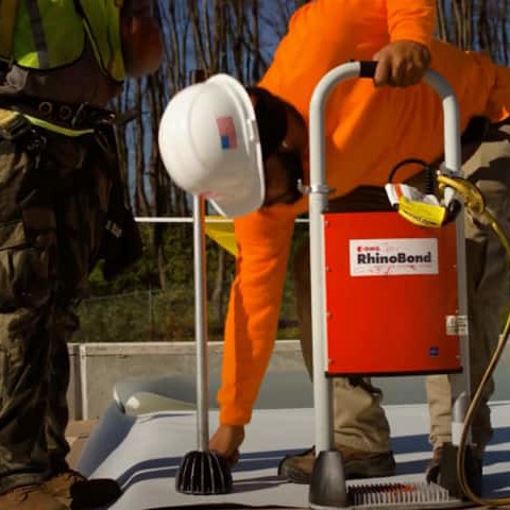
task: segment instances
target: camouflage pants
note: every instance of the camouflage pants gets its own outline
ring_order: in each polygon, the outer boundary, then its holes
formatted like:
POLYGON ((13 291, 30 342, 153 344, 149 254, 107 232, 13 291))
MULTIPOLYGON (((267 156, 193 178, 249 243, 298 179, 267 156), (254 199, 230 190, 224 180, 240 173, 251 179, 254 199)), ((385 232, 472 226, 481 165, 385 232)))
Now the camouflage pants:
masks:
POLYGON ((26 150, 24 143, 0 139, 0 489, 0 493, 16 486, 39 482, 53 472, 65 467, 65 457, 69 450, 64 434, 68 419, 66 395, 69 378, 67 342, 79 324, 74 308, 87 283, 88 275, 94 264, 102 237, 111 184, 109 169, 115 164, 114 152, 98 144, 93 134, 73 139, 47 133, 45 146, 38 157, 26 150))

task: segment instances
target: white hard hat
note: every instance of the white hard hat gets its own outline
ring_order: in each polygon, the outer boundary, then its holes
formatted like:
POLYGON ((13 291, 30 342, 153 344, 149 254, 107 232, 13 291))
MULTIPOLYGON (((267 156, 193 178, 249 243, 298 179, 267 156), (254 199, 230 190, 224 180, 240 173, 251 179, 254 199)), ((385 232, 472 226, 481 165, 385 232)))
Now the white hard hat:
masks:
POLYGON ((241 216, 257 209, 262 205, 265 194, 263 163, 255 112, 249 96, 244 87, 236 79, 224 74, 217 74, 205 82, 190 86, 175 95, 166 108, 159 125, 159 147, 164 166, 175 183, 187 192, 204 196, 211 201, 220 214, 231 217, 241 216))

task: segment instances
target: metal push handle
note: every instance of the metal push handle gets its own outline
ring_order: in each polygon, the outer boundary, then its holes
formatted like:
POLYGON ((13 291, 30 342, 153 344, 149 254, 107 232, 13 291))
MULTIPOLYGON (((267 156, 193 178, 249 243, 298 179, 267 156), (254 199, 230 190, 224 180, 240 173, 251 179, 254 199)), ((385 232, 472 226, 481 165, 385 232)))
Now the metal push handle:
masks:
MULTIPOLYGON (((331 380, 325 376, 327 363, 326 338, 324 245, 322 222, 322 214, 327 208, 329 188, 326 181, 326 158, 325 125, 324 120, 327 101, 332 91, 340 82, 353 78, 374 78, 377 62, 365 61, 347 63, 332 70, 324 76, 314 90, 310 105, 310 190, 309 199, 311 279, 312 321, 314 385, 315 441, 317 453, 334 449, 332 390, 331 380)), ((443 121, 444 135, 445 163, 446 170, 452 173, 459 173, 461 169, 461 154, 459 108, 453 89, 444 78, 434 71, 427 71, 424 81, 436 91, 442 102, 444 117, 443 121)), ((458 397, 453 410, 454 422, 462 423, 464 415, 464 405, 469 396, 469 387, 468 339, 467 334, 461 336, 461 351, 464 368, 462 383, 457 386, 458 397)), ((467 317, 467 294, 465 272, 465 249, 458 249, 457 262, 459 298, 459 315, 467 317)), ((464 232, 463 215, 459 215, 456 222, 457 246, 464 247, 464 232)), ((444 198, 447 203, 453 195, 453 191, 444 198)), ((454 439, 457 434, 454 426, 454 439)))

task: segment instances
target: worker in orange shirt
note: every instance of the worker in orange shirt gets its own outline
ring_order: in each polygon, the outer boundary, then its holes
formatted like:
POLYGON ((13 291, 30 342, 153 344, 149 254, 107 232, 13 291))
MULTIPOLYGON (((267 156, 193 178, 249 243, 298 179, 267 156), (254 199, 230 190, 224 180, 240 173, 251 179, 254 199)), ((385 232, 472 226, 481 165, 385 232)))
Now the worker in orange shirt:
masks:
MULTIPOLYGON (((244 437, 244 425, 249 421, 253 403, 270 356, 275 335, 281 294, 295 216, 306 210, 306 198, 286 205, 298 196, 286 180, 288 168, 297 176, 301 166, 306 181, 308 170, 307 120, 310 97, 320 78, 334 67, 349 60, 379 60, 374 86, 369 80, 349 81, 338 86, 330 100, 326 120, 328 152, 328 182, 334 190, 330 209, 345 210, 384 208, 386 201, 381 188, 392 165, 412 155, 430 161, 440 156, 442 149, 442 110, 434 91, 424 84, 401 90, 377 85, 406 86, 416 84, 429 64, 452 84, 460 103, 463 130, 474 116, 483 116, 493 121, 483 144, 465 165, 464 170, 481 187, 493 212, 503 212, 509 196, 506 164, 510 163, 510 126, 497 124, 510 116, 510 71, 494 66, 486 56, 464 53, 432 38, 435 1, 376 1, 369 12, 356 1, 318 0, 299 9, 290 22, 289 31, 276 51, 274 61, 259 85, 274 96, 252 92, 264 151, 263 136, 271 123, 273 152, 265 151, 266 207, 236 220, 235 229, 239 250, 237 272, 232 290, 226 326, 223 383, 219 393, 221 424, 211 440, 210 448, 228 457, 234 457, 244 437), (282 106, 286 112, 279 140, 275 123, 282 106)), ((384 476, 393 474, 395 465, 391 451, 389 426, 380 403, 382 394, 367 381, 353 386, 348 379, 335 380, 335 443, 344 456, 346 476, 384 476)), ((503 251, 484 229, 468 219, 467 230, 473 382, 477 382, 486 363, 490 345, 498 336, 498 313, 506 297, 503 293, 505 263, 503 251), (483 263, 490 253, 490 264, 483 263)), ((431 437, 437 462, 443 443, 450 441, 448 385, 443 377, 427 381, 431 406, 431 437)), ((305 359, 311 369, 309 278, 304 268, 309 257, 306 246, 294 262, 305 359)), ((279 473, 296 482, 308 482, 315 456, 311 449, 302 455, 283 459, 279 473)), ((474 441, 480 454, 491 435, 489 411, 484 405, 473 427, 474 441)), ((508 226, 506 214, 499 217, 508 226)))
MULTIPOLYGON (((429 65, 449 80, 460 103, 462 129, 471 133, 473 155, 466 159, 463 170, 482 190, 489 206, 508 231, 507 203, 510 174, 510 125, 505 124, 510 114, 510 70, 496 66, 484 54, 466 53, 433 38, 435 4, 433 0, 374 0, 368 10, 362 0, 316 0, 300 8, 292 17, 288 31, 276 51, 273 62, 257 88, 248 89, 258 125, 265 185, 262 208, 235 219, 235 235, 238 247, 237 265, 226 319, 222 384, 219 392, 220 424, 210 441, 210 449, 235 462, 274 343, 295 218, 307 210, 307 199, 301 196, 296 182, 308 183, 308 111, 313 90, 326 72, 350 60, 379 60, 374 80, 352 80, 341 83, 330 96, 325 121, 328 184, 331 188, 330 211, 385 210, 390 206, 382 188, 393 165, 412 156, 429 162, 440 158, 443 150, 442 107, 437 95, 429 86, 419 83, 429 65), (484 129, 468 129, 471 120, 483 118, 489 121, 476 123, 484 129)), ((390 444, 390 429, 381 405, 382 393, 367 380, 336 379, 334 391, 335 409, 334 430, 336 447, 342 452, 346 477, 388 476, 394 474, 395 464, 390 444)), ((484 228, 468 218, 466 227, 473 384, 478 382, 492 344, 498 334, 498 312, 507 299, 501 284, 505 279, 505 254, 484 228)), ((427 386, 431 417, 431 439, 436 467, 444 443, 451 441, 449 385, 446 378, 431 378, 427 386)), ((307 246, 298 251, 294 263, 303 352, 307 367, 311 370, 310 296, 307 246)), ((308 483, 313 466, 315 454, 312 448, 299 456, 286 457, 280 464, 279 473, 295 482, 308 483)), ((492 433, 486 400, 473 426, 473 438, 480 456, 492 433)), ((240 191, 235 207, 219 194, 212 195, 219 209, 236 216, 249 210, 240 191)), ((400 174, 403 181, 419 170, 409 166, 400 174)), ((180 148, 174 146, 173 159, 179 159, 180 148)), ((225 148, 232 149, 227 132, 225 148)), ((221 89, 222 80, 210 82, 221 89)))

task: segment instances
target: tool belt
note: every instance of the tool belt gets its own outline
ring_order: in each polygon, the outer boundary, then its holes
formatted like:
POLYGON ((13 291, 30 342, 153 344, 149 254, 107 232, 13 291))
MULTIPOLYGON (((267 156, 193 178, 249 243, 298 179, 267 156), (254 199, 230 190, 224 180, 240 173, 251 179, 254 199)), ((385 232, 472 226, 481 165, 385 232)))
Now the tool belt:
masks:
POLYGON ((110 125, 116 123, 116 118, 115 113, 109 110, 94 107, 86 103, 74 104, 70 104, 27 97, 14 97, 0 96, 0 108, 16 111, 62 128, 76 130, 94 129, 101 125, 110 125))
MULTIPOLYGON (((97 255, 98 259, 104 259, 103 272, 106 279, 110 280, 137 260, 142 255, 142 242, 125 193, 118 166, 114 164, 111 168, 101 168, 112 182, 105 222, 105 231, 100 249, 97 255)), ((39 162, 44 156, 44 150, 48 141, 42 130, 33 126, 27 118, 16 109, 4 109, 0 107, 0 138, 11 140, 21 143, 34 159, 33 169, 39 168, 39 162)), ((113 149, 113 143, 106 148, 100 143, 101 125, 111 124, 111 117, 104 111, 87 107, 73 110, 85 124, 76 124, 80 126, 92 127, 95 132, 95 137, 100 147, 109 151, 113 149)), ((69 173, 67 178, 58 177, 52 181, 50 176, 44 178, 44 186, 40 189, 63 192, 72 190, 77 186, 82 186, 83 178, 88 179, 85 172, 69 173)), ((40 172, 33 172, 31 178, 40 179, 40 172)), ((109 138, 103 130, 104 138, 109 138)), ((36 195, 30 194, 31 200, 36 195)))

